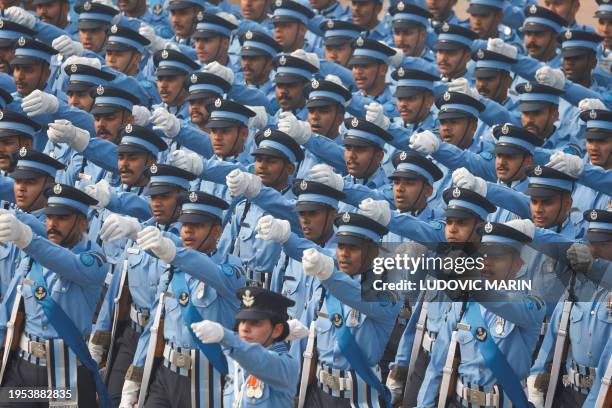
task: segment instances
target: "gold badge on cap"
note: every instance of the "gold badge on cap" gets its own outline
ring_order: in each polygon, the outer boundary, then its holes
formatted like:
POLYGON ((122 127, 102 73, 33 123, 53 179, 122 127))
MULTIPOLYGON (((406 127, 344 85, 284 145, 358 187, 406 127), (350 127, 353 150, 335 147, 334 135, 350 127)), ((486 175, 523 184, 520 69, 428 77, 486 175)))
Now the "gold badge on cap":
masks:
POLYGON ((131 124, 127 124, 125 128, 125 133, 130 133, 132 132, 133 128, 131 124))
POLYGON ((252 30, 251 32, 250 30, 245 33, 245 38, 248 40, 252 39, 253 35, 252 30))
POLYGON ((104 93, 104 87, 101 85, 99 85, 96 89, 97 96, 98 95, 103 95, 104 93))
POLYGON ((188 293, 184 292, 182 292, 179 296, 178 301, 181 306, 186 306, 189 302, 189 297, 188 293))
POLYGON ((590 214, 590 220, 593 221, 597 220, 598 216, 598 215, 597 211, 593 210, 592 210, 590 214))
POLYGON ((167 59, 169 55, 168 50, 164 49, 161 54, 162 59, 167 59))
POLYGON ((307 189, 308 185, 306 180, 302 180, 302 182, 300 184, 300 189, 304 191, 307 189))
POLYGON ((401 159, 399 160, 405 160, 407 156, 407 152, 406 151, 402 151, 400 154, 399 158, 401 159))
POLYGON ((89 1, 84 3, 83 8, 86 12, 87 11, 91 10, 92 5, 89 1))
POLYGON ((116 25, 111 26, 111 30, 110 28, 111 33, 116 34, 118 30, 118 26, 116 25))
POLYGON ((53 188, 53 192, 58 195, 62 193, 62 186, 59 184, 55 184, 53 188))
POLYGON ((399 2, 397 5, 397 10, 399 11, 403 11, 405 8, 405 4, 403 2, 399 2))
POLYGON ((487 332, 485 328, 483 327, 478 327, 476 330, 476 336, 477 340, 481 341, 481 342, 486 340, 487 336, 487 332))
POLYGON ((27 154, 27 148, 25 147, 21 147, 21 150, 20 148, 19 153, 20 157, 25 157, 27 154))
POLYGON ((351 126, 356 127, 359 125, 359 121, 358 119, 354 117, 351 122, 351 126))
POLYGON ((194 191, 192 191, 189 195, 189 201, 193 203, 195 203, 197 201, 198 197, 197 193, 194 191))
POLYGON ((452 196, 455 198, 457 198, 461 196, 461 191, 458 187, 454 187, 456 188, 452 191, 452 196))
POLYGON ((191 83, 194 84, 197 82, 198 78, 196 74, 192 74, 190 78, 191 83))
POLYGON ((483 49, 478 49, 477 53, 477 57, 480 59, 483 59, 485 55, 483 49))
POLYGON ((356 41, 356 45, 359 47, 362 47, 364 44, 364 39, 362 37, 358 37, 356 41))
POLYGON ((78 69, 77 65, 76 64, 72 64, 70 67, 70 71, 73 73, 76 73, 78 69))
POLYGON ((445 101, 449 101, 451 97, 451 94, 449 92, 445 92, 443 95, 443 100, 445 101))
POLYGON ((217 98, 214 103, 214 105, 216 108, 220 108, 222 104, 222 102, 220 98, 217 98))
POLYGON ((448 32, 450 29, 450 27, 448 23, 446 21, 442 26, 442 31, 444 32, 448 32))
POLYGON ((272 130, 269 128, 267 128, 264 132, 264 134, 263 132, 264 137, 268 137, 272 134, 272 130))
POLYGON ((255 297, 251 295, 251 292, 248 288, 244 293, 242 297, 242 301, 245 307, 252 307, 255 301, 255 297))
POLYGON ((502 127, 502 134, 507 135, 509 132, 509 128, 508 124, 504 124, 502 127))
POLYGON ((26 40, 23 36, 18 39, 18 45, 22 47, 26 44, 26 40))
POLYGON ((311 82, 311 86, 313 89, 317 89, 319 86, 319 81, 315 79, 314 78, 311 82))
POLYGON ((540 176, 542 173, 542 167, 539 165, 534 168, 534 173, 536 176, 540 176))
POLYGON ((572 32, 568 30, 566 32, 565 30, 564 37, 568 40, 570 40, 572 37, 572 32))
POLYGON ((157 168, 156 164, 152 164, 154 165, 151 165, 150 169, 150 173, 152 174, 156 174, 158 172, 158 168, 157 168))
POLYGON ((493 225, 489 222, 485 224, 484 231, 487 233, 491 233, 493 229, 493 225))
POLYGON ((347 212, 345 212, 342 217, 342 221, 346 223, 350 222, 350 214, 347 212))
POLYGON ((591 110, 589 114, 590 119, 596 119, 598 115, 597 116, 597 111, 595 110, 591 110))

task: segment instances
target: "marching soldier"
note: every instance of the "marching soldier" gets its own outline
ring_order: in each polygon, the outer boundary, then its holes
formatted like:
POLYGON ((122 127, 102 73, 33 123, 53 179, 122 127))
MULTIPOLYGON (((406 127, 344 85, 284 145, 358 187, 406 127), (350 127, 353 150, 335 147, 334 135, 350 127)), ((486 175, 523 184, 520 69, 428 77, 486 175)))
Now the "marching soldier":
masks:
POLYGON ((348 62, 352 56, 354 40, 360 35, 361 31, 360 27, 350 22, 342 20, 328 20, 320 24, 320 28, 324 34, 323 38, 324 54, 325 59, 344 67, 348 67, 348 62))

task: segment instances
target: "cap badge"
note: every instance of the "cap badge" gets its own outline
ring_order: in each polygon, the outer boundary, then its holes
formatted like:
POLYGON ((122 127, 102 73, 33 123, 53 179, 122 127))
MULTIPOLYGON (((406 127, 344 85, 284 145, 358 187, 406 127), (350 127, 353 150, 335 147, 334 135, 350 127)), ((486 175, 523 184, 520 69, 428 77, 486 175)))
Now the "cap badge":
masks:
POLYGON ((279 64, 284 66, 285 65, 287 61, 286 56, 282 55, 279 59, 279 64))
POLYGON ((595 119, 597 118, 597 114, 596 110, 591 110, 589 114, 589 116, 591 119, 595 119))
POLYGON ((358 37, 356 41, 356 45, 359 47, 362 47, 364 44, 364 39, 362 37, 358 37))
POLYGON ((568 30, 564 33, 564 37, 568 40, 570 40, 572 37, 572 32, 568 30))
POLYGON ((22 47, 25 45, 26 41, 25 36, 24 38, 23 36, 18 39, 18 45, 22 47))
POLYGON ((534 168, 534 173, 536 176, 540 176, 542 173, 542 167, 539 165, 534 168))
POLYGON ((281 7, 282 5, 282 0, 276 0, 275 5, 277 7, 281 7))
POLYGON ((448 92, 445 92, 443 96, 443 100, 447 102, 450 100, 451 96, 452 95, 448 92))
POLYGON ((351 222, 350 221, 350 214, 347 212, 345 212, 342 217, 342 221, 345 223, 351 222))
POLYGON ((46 289, 42 286, 38 286, 35 290, 35 294, 34 294, 37 299, 40 300, 44 299, 46 295, 46 289))
POLYGON ((194 84, 197 82, 198 78, 196 74, 192 74, 190 78, 191 83, 194 84))
POLYGON ((268 137, 272 134, 272 130, 269 128, 267 128, 264 132, 264 137, 268 137))
POLYGON ((58 195, 62 193, 62 186, 60 184, 56 184, 53 188, 53 192, 58 195))
POLYGON ((483 59, 485 55, 483 49, 478 49, 477 53, 477 57, 480 59, 483 59))
POLYGON ((97 96, 98 95, 103 95, 104 93, 104 87, 101 85, 99 85, 96 89, 97 96))
POLYGON ((157 15, 160 15, 163 10, 162 5, 158 3, 154 6, 153 13, 157 15))
POLYGON ((359 120, 357 118, 353 118, 351 122, 351 126, 353 127, 357 127, 359 124, 359 120))
POLYGON ((85 2, 83 6, 83 9, 86 11, 92 10, 91 9, 92 6, 90 2, 85 2))
POLYGON ((27 153, 27 149, 26 147, 22 147, 19 151, 20 158, 21 157, 25 157, 27 153))
POLYGON ((193 203, 195 203, 197 201, 198 197, 197 193, 194 191, 192 191, 189 195, 189 201, 193 203))
POLYGON ((222 102, 220 98, 217 98, 214 103, 214 105, 216 108, 220 108, 222 104, 222 102))
POLYGON ((399 2, 397 5, 397 10, 399 11, 403 11, 405 8, 405 4, 403 2, 399 2))
POLYGON ((401 159, 399 160, 405 160, 407 156, 407 153, 404 151, 403 150, 400 154, 399 158, 401 159))
POLYGON ((127 133, 131 133, 133 129, 132 125, 131 124, 127 124, 125 128, 125 132, 127 133))
POLYGON ((70 67, 71 74, 72 73, 76 73, 78 69, 77 65, 76 64, 72 64, 70 67))
POLYGON ((527 82, 524 87, 524 90, 527 92, 531 92, 533 88, 531 84, 532 83, 527 82))
POLYGON ((245 38, 248 40, 252 39, 253 35, 254 34, 250 31, 247 31, 245 34, 245 38))
POLYGON ((3 118, 3 114, 4 115, 2 111, 0 111, 0 122, 3 118))
POLYGON ((536 14, 537 10, 537 6, 535 4, 533 5, 529 8, 529 12, 532 14, 536 14))
POLYGON ((455 198, 457 198, 461 196, 461 190, 457 187, 456 186, 452 193, 452 196, 455 198))
POLYGON ((110 28, 111 33, 116 34, 118 30, 118 26, 116 25, 111 26, 111 30, 110 28))
POLYGON ((169 55, 168 51, 165 49, 164 49, 161 54, 162 59, 167 59, 169 55))
POLYGON ((300 189, 304 191, 307 189, 308 185, 306 181, 304 179, 300 184, 300 189))
POLYGON ((489 222, 485 224, 484 231, 487 233, 491 233, 493 229, 493 225, 489 222))
POLYGON ((327 23, 327 28, 331 29, 334 28, 334 21, 332 20, 328 20, 327 23))
POLYGON ((156 174, 158 172, 158 168, 157 168, 156 164, 152 164, 154 165, 151 165, 150 169, 150 173, 152 174, 156 174))
POLYGON ((254 296, 251 295, 251 292, 248 288, 244 293, 242 297, 242 301, 244 305, 244 306, 249 307, 253 306, 255 300, 254 296))
POLYGON ((590 220, 593 221, 597 220, 598 216, 598 215, 597 211, 593 210, 590 213, 590 220))
POLYGON ((343 320, 342 316, 338 313, 337 313, 333 315, 332 320, 333 318, 333 323, 335 327, 340 328, 343 324, 343 320))
POLYGON ((448 23, 446 21, 442 26, 442 31, 444 32, 448 32, 450 29, 450 27, 448 23))
POLYGON ((510 129, 509 128, 508 124, 504 124, 502 127, 502 134, 506 135, 508 134, 510 129))
POLYGON ((314 79, 311 81, 311 85, 313 89, 317 89, 319 87, 319 83, 318 80, 314 79))

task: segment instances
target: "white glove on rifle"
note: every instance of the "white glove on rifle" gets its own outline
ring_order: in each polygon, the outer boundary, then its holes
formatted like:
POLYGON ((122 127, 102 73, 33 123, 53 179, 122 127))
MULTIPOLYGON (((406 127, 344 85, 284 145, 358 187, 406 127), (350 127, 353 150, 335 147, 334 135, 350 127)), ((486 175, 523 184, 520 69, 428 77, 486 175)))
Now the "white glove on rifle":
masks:
POLYGON ((130 380, 125 380, 122 390, 122 394, 120 403, 119 408, 133 408, 138 402, 138 398, 141 384, 130 380))

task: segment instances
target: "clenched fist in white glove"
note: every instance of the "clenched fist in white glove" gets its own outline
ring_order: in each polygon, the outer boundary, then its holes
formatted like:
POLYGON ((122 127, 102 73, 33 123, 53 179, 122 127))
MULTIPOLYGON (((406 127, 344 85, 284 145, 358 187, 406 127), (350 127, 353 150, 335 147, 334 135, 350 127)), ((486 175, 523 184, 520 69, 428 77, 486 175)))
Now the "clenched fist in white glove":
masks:
POLYGON ((265 107, 261 106, 246 106, 246 107, 256 113, 254 117, 249 118, 248 123, 248 128, 260 130, 266 127, 268 123, 268 115, 265 107))
POLYGON ((391 212, 389 202, 385 200, 375 200, 371 198, 367 198, 361 202, 359 206, 359 213, 375 221, 384 226, 388 225, 390 221, 391 217, 391 212))
POLYGON ((178 134, 180 130, 180 121, 176 116, 172 114, 162 107, 157 107, 154 111, 150 119, 150 120, 153 125, 153 129, 162 131, 168 138, 175 138, 178 134))
POLYGON ((131 380, 125 380, 122 390, 122 394, 120 403, 119 408, 133 408, 138 402, 138 398, 141 384, 131 380))
POLYGON ((295 140, 298 144, 303 145, 310 139, 312 132, 311 128, 308 122, 300 121, 295 117, 293 113, 289 112, 281 112, 279 116, 278 129, 288 135, 295 140))
POLYGON ((134 119, 134 123, 139 126, 147 126, 150 122, 152 114, 146 107, 138 105, 133 105, 132 112, 134 119))
POLYGON ((286 220, 277 219, 270 215, 264 215, 258 222, 256 226, 256 239, 267 240, 273 241, 282 244, 286 242, 289 238, 291 231, 290 223, 286 220))
POLYGON ((533 239, 535 234, 535 224, 531 220, 527 219, 515 219, 507 222, 504 224, 528 236, 529 238, 533 239))
POLYGON ((307 327, 300 321, 296 319, 291 319, 287 321, 289 328, 289 333, 285 340, 285 341, 289 341, 298 340, 306 337, 309 335, 309 331, 307 327))
POLYGON ((202 343, 207 344, 214 343, 218 343, 222 341, 224 336, 224 330, 222 325, 216 322, 208 320, 204 320, 204 321, 193 323, 191 327, 195 334, 202 343))
POLYGON ((313 248, 308 248, 303 253, 302 261, 304 274, 310 276, 314 276, 321 281, 329 278, 332 274, 334 270, 334 262, 332 258, 319 252, 313 248))
POLYGON ((259 177, 250 173, 235 169, 226 176, 226 184, 232 197, 236 197, 243 195, 249 199, 255 197, 260 191, 262 187, 262 182, 259 177))
POLYGON ((344 180, 342 176, 338 174, 336 174, 330 166, 325 164, 317 164, 310 169, 308 173, 308 180, 324 184, 334 189, 339 191, 343 191, 344 187, 344 180))
POLYGON ((561 69, 552 68, 548 66, 543 66, 536 71, 535 78, 538 83, 542 85, 548 86, 560 90, 564 90, 565 84, 565 75, 561 69))
POLYGON ((170 154, 168 158, 168 164, 182 169, 193 174, 197 175, 201 175, 203 170, 203 161, 199 154, 193 152, 181 150, 176 150, 170 154))
POLYGON ((205 66, 203 72, 209 73, 217 76, 221 78, 227 82, 233 84, 235 77, 233 71, 229 68, 220 64, 219 62, 213 61, 205 66))
POLYGON ((366 120, 385 130, 387 130, 390 124, 390 120, 385 116, 383 107, 380 103, 376 102, 372 102, 372 103, 365 105, 366 110, 366 114, 365 116, 366 120))
POLYGON ((594 98, 585 98, 580 101, 578 107, 581 112, 593 110, 607 110, 606 106, 604 104, 601 100, 594 98))
POLYGON ((157 257, 168 264, 170 264, 176 255, 176 246, 172 240, 163 236, 161 231, 156 226, 147 226, 138 233, 136 242, 139 247, 144 250, 153 252, 157 257))
POLYGON ((518 52, 517 48, 511 45, 505 43, 502 39, 498 38, 489 38, 487 42, 487 50, 506 56, 513 59, 517 59, 518 52))
POLYGON ((21 104, 22 108, 27 115, 31 117, 43 114, 47 114, 51 115, 56 113, 59 107, 59 99, 53 95, 41 91, 36 89, 23 99, 21 104))
POLYGON ((571 267, 576 271, 584 273, 588 273, 592 267, 593 258, 590 247, 588 245, 581 243, 574 243, 568 248, 566 255, 571 267))
POLYGON ((578 156, 560 151, 557 151, 550 156, 547 166, 559 171, 565 174, 575 178, 579 178, 582 174, 584 169, 584 163, 582 159, 578 156))
POLYGON ((17 248, 23 249, 29 245, 33 237, 32 229, 27 225, 18 220, 14 214, 6 212, 0 215, 0 243, 4 243, 13 242, 17 248))
POLYGON ((398 68, 400 67, 402 63, 404 58, 404 54, 402 50, 397 48, 392 48, 395 52, 395 54, 389 57, 388 61, 389 65, 394 66, 392 67, 398 68))
POLYGON ((409 144, 410 148, 420 153, 427 154, 431 154, 436 152, 439 148, 440 144, 440 140, 435 134, 428 130, 425 131, 414 133, 410 138, 409 144))
POLYGON ((111 187, 108 182, 104 178, 97 183, 92 185, 86 185, 82 190, 91 197, 98 201, 95 207, 99 209, 106 208, 110 201, 112 194, 111 187))
POLYGON ((50 141, 57 144, 67 144, 78 153, 82 152, 87 146, 90 139, 90 135, 88 131, 74 126, 70 121, 63 119, 59 119, 54 122, 49 124, 47 134, 50 141))
POLYGON ((325 76, 325 80, 332 82, 345 88, 346 88, 342 82, 342 81, 338 76, 331 74, 329 74, 325 76))
POLYGON ((24 26, 32 30, 36 23, 36 18, 32 14, 20 7, 15 6, 11 6, 4 10, 4 17, 8 20, 13 22, 24 26))
POLYGON ((144 37, 149 40, 150 44, 146 46, 149 51, 154 54, 155 53, 166 48, 168 41, 156 35, 155 31, 153 27, 143 22, 140 26, 138 31, 140 35, 144 37))
POLYGON ((141 230, 141 224, 135 217, 123 216, 116 214, 111 214, 105 220, 100 231, 100 238, 104 241, 112 241, 124 238, 127 238, 133 241, 137 240, 137 235, 141 230))
POLYGON ((467 95, 473 99, 478 100, 480 99, 480 95, 476 89, 471 87, 469 81, 464 78, 458 78, 451 81, 448 85, 448 92, 455 92, 467 95))
POLYGON ((97 69, 101 69, 101 61, 97 58, 92 58, 73 55, 64 60, 64 66, 69 66, 73 64, 82 65, 88 66, 97 69))
POLYGON ((59 54, 63 55, 64 58, 67 58, 71 56, 81 56, 84 50, 84 48, 80 42, 74 41, 67 35, 61 35, 61 36, 53 40, 52 45, 53 48, 58 51, 59 54))
POLYGON ((487 186, 485 180, 472 174, 465 168, 459 168, 452 173, 452 184, 458 187, 473 191, 482 196, 486 198, 487 190, 487 186))

